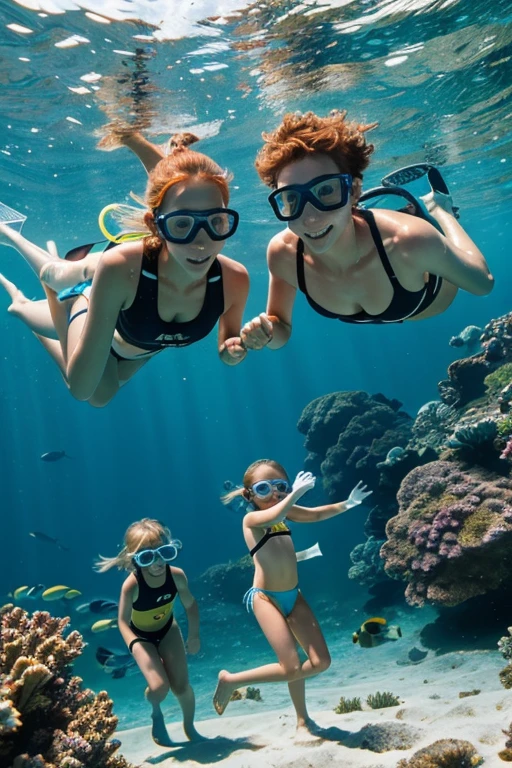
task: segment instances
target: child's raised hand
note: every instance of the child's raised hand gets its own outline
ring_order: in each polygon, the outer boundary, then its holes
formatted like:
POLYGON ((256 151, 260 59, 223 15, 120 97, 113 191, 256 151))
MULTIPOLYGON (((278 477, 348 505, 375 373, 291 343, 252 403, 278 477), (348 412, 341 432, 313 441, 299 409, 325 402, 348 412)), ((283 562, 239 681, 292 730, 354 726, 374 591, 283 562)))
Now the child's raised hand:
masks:
POLYGON ((299 498, 303 495, 308 491, 314 488, 316 480, 316 477, 310 472, 301 471, 297 475, 294 481, 292 488, 292 492, 299 498))
POLYGON ((245 324, 241 331, 241 338, 247 349, 259 350, 266 346, 272 340, 273 334, 273 325, 269 317, 266 313, 260 313, 260 315, 245 324))
POLYGON ((362 503, 373 491, 366 491, 367 486, 362 484, 362 481, 360 481, 351 492, 345 504, 346 509, 349 509, 362 503))
POLYGON ((199 652, 200 648, 200 638, 198 637, 187 638, 186 649, 187 653, 191 655, 195 655, 199 652))

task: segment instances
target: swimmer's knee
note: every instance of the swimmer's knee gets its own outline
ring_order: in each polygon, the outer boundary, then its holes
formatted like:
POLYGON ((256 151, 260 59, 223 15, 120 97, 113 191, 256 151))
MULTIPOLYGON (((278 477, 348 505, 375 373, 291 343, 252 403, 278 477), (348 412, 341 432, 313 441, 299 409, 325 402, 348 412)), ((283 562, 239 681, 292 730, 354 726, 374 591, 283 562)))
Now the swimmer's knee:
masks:
POLYGON ((321 673, 325 671, 330 667, 331 663, 331 657, 328 651, 326 651, 325 655, 318 657, 315 661, 311 661, 312 665, 317 673, 321 673))
POLYGON ((302 666, 299 657, 297 657, 284 661, 280 660, 280 665, 284 671, 288 680, 293 680, 301 676, 302 666))
POLYGON ((169 692, 169 684, 163 680, 159 679, 149 684, 146 690, 146 698, 153 704, 159 704, 164 701, 167 696, 169 692))

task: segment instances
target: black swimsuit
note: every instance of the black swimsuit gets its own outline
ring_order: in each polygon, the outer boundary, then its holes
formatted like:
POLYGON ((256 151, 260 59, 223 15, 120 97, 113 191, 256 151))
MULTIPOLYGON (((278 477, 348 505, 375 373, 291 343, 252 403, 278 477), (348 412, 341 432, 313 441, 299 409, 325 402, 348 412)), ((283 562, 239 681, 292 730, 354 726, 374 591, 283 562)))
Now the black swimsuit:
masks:
POLYGON ((180 347, 187 346, 204 338, 212 331, 224 310, 224 296, 221 264, 218 259, 214 260, 208 272, 204 303, 198 315, 190 321, 181 322, 173 321, 167 322, 161 319, 158 312, 158 261, 148 259, 144 254, 136 294, 130 308, 120 311, 116 325, 116 329, 125 342, 154 353, 166 347, 180 347))
POLYGON ((129 627, 138 637, 129 643, 130 653, 134 644, 138 642, 149 642, 157 647, 168 632, 173 622, 173 606, 177 593, 177 588, 170 567, 166 565, 166 578, 164 584, 159 587, 150 587, 138 567, 135 573, 138 587, 138 595, 132 606, 132 613, 129 627))
POLYGON ((315 302, 308 293, 305 281, 304 262, 304 242, 299 238, 297 246, 297 276, 299 288, 305 295, 311 307, 318 313, 326 317, 353 324, 362 323, 378 324, 391 323, 400 323, 419 314, 432 304, 439 293, 442 285, 442 278, 431 274, 423 289, 416 291, 408 291, 400 283, 392 267, 383 244, 382 239, 372 212, 366 209, 357 209, 357 213, 367 222, 383 266, 393 288, 393 297, 389 306, 381 314, 373 315, 364 310, 350 315, 343 315, 331 312, 315 302))

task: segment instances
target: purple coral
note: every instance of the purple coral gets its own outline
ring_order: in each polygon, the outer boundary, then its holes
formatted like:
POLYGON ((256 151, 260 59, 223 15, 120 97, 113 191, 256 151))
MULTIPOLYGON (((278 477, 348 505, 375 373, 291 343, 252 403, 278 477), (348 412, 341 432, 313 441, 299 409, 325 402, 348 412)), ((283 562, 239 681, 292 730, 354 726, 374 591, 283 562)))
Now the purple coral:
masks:
POLYGON ((484 594, 512 577, 512 563, 507 555, 512 545, 512 479, 500 476, 481 468, 472 468, 470 472, 457 462, 436 461, 413 470, 403 481, 398 494, 399 514, 388 522, 386 532, 388 538, 381 550, 385 570, 391 576, 409 581, 405 596, 411 604, 422 605, 426 602, 447 606, 456 605, 474 596, 484 594), (460 495, 462 487, 467 491, 465 496, 460 495))

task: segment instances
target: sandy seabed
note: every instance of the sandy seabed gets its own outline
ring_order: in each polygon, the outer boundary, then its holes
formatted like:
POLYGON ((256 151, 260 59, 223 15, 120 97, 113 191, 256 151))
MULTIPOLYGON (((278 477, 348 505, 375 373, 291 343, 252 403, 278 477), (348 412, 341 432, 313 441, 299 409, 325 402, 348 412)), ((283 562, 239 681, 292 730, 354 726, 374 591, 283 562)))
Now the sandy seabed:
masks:
MULTIPOLYGON (((320 736, 299 739, 296 735, 294 711, 291 707, 278 711, 261 710, 261 704, 253 700, 231 701, 224 716, 196 721, 198 730, 208 740, 194 744, 184 740, 180 723, 168 723, 168 731, 176 745, 171 748, 160 748, 151 740, 149 725, 116 733, 122 744, 121 753, 135 765, 218 766, 228 768, 357 768, 395 768, 400 759, 409 758, 419 749, 439 739, 454 738, 469 740, 484 759, 484 768, 499 768, 506 765, 497 755, 506 742, 503 730, 512 722, 512 692, 501 687, 498 674, 505 662, 499 653, 487 651, 452 652, 441 656, 430 655, 420 663, 408 666, 400 662, 383 666, 372 653, 366 654, 356 676, 353 672, 345 684, 322 686, 322 676, 307 683, 307 697, 310 714, 320 728, 320 736), (364 704, 367 695, 377 691, 390 691, 399 696, 402 703, 395 707, 376 710, 370 709, 339 715, 333 711, 341 696, 348 698, 358 696, 364 704), (459 692, 481 690, 478 694, 460 698, 459 692)), ((262 694, 268 701, 275 686, 261 686, 262 694)))

